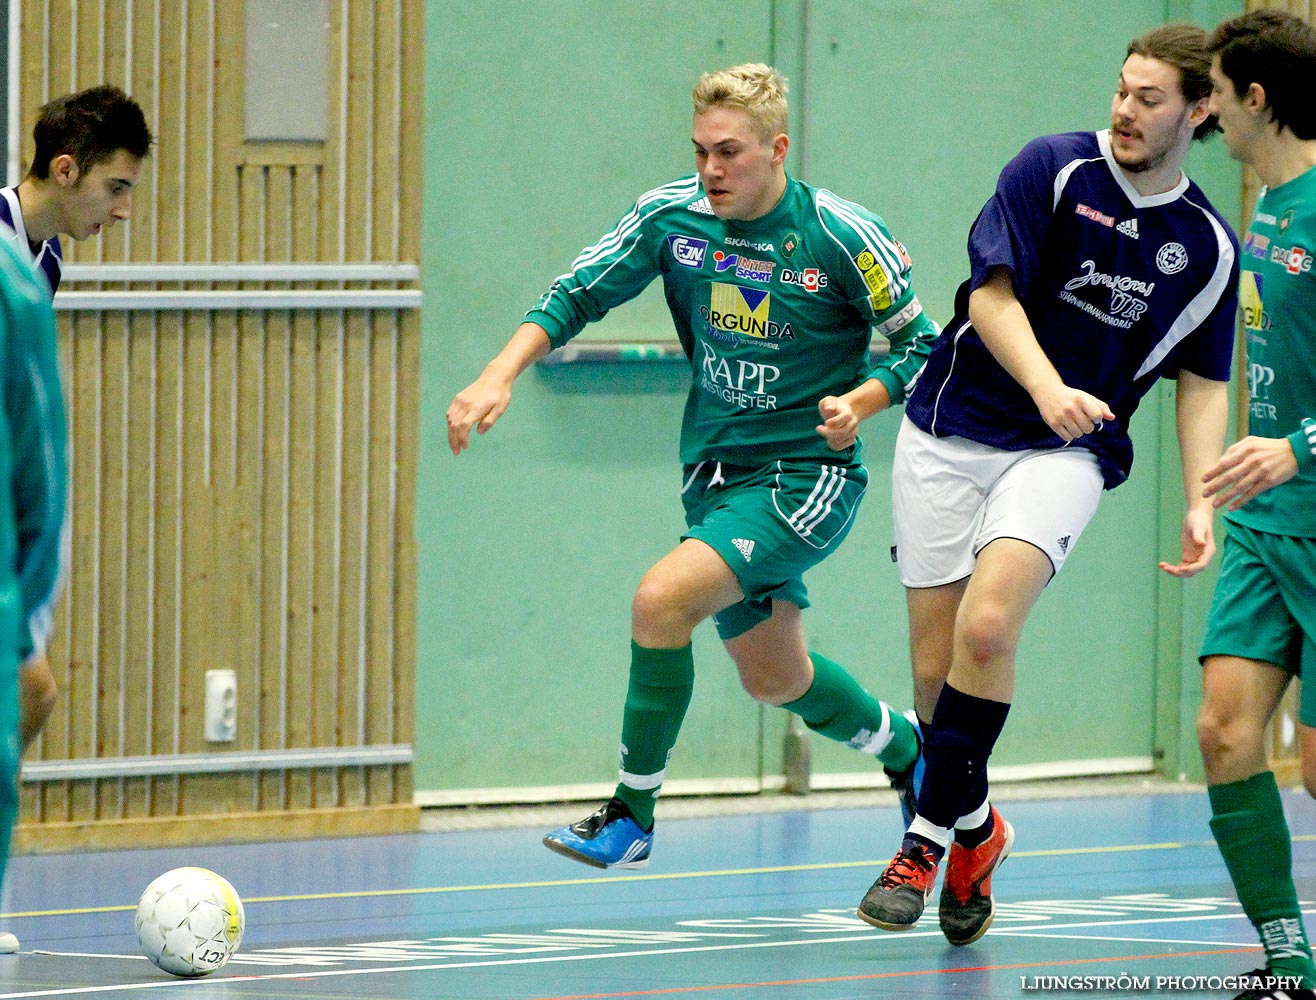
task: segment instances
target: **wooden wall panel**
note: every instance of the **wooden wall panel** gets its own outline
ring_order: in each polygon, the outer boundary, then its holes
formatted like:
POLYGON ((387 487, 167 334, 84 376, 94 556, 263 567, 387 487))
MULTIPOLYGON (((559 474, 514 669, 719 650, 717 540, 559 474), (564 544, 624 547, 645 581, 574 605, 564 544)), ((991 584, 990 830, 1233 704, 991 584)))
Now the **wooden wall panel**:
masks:
MULTIPOLYGON (((63 312, 59 327, 71 422, 72 566, 51 658, 61 689, 61 701, 29 765, 244 751, 275 752, 410 744, 413 735, 415 574, 412 528, 418 421, 419 315, 413 308, 155 311, 63 312), (238 678, 237 739, 231 744, 207 744, 203 729, 205 672, 233 668, 238 678)), ((157 140, 136 188, 133 220, 88 243, 66 245, 66 262, 78 264, 417 262, 424 5, 401 0, 330 1, 327 141, 246 143, 243 136, 245 3, 216 0, 21 0, 19 106, 24 123, 53 96, 104 82, 119 83, 142 104, 157 140)), ((205 816, 234 812, 291 817, 287 830, 326 828, 305 817, 339 809, 356 830, 372 812, 388 830, 415 824, 410 765, 390 764, 61 779, 56 768, 24 786, 20 849, 149 841, 151 829, 204 840, 205 816)), ((105 289, 289 288, 275 281, 166 283, 148 276, 105 289)), ((325 283, 330 288, 412 288, 412 284, 325 283)))

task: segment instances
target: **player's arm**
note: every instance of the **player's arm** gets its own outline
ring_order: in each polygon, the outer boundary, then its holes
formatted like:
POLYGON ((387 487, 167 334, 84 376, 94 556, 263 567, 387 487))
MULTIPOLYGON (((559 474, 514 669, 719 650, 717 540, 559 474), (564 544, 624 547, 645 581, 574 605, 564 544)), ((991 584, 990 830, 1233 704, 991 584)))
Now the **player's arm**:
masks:
POLYGON ((1105 402, 1087 392, 1067 386, 1041 347, 1021 303, 1015 293, 1010 272, 1006 267, 995 267, 969 297, 969 318, 984 344, 998 362, 1032 397, 1042 418, 1061 439, 1067 442, 1092 432, 1105 420, 1114 419, 1114 414, 1105 402))
POLYGON ((1178 564, 1160 563, 1160 568, 1171 575, 1182 578, 1190 577, 1206 567, 1214 556, 1214 506, 1202 493, 1200 485, 1206 472, 1217 460, 1223 447, 1227 429, 1229 404, 1227 383, 1203 377, 1181 369, 1177 380, 1176 403, 1176 420, 1185 498, 1185 513, 1181 529, 1181 559, 1178 564))
POLYGON ((1229 447, 1215 464, 1204 473, 1200 481, 1205 484, 1202 497, 1212 498, 1213 508, 1227 506, 1231 510, 1236 510, 1261 493, 1291 479, 1300 471, 1316 468, 1316 420, 1305 418, 1299 430, 1284 438, 1245 437, 1229 447))
POLYGON ((503 349, 489 363, 477 380, 458 393, 447 410, 448 439, 452 454, 458 455, 469 446, 472 428, 482 435, 493 426, 510 405, 512 386, 521 373, 550 352, 549 336, 537 323, 524 322, 503 349))
POLYGON ((893 401, 885 383, 873 376, 851 391, 841 395, 824 397, 819 403, 818 408, 822 422, 816 428, 817 433, 823 437, 832 450, 841 451, 853 447, 857 439, 860 422, 890 407, 893 401))
POLYGON ((67 488, 67 450, 65 414, 57 357, 53 314, 47 292, 31 281, 19 281, 6 269, 5 278, 11 286, 6 317, 11 321, 5 356, 5 406, 13 453, 12 487, 17 538, 16 560, 25 627, 20 637, 20 658, 24 661, 43 655, 53 627, 54 606, 62 586, 67 552, 66 498, 67 488))
POLYGON ((602 318, 610 309, 638 295, 660 272, 655 245, 640 206, 653 200, 649 192, 606 236, 577 255, 570 272, 557 277, 506 345, 488 365, 478 379, 455 396, 447 411, 448 445, 455 456, 468 447, 472 428, 482 435, 494 425, 510 405, 512 385, 523 371, 580 332, 588 323, 602 318))
POLYGON ((904 400, 907 386, 924 365, 940 330, 925 313, 909 281, 913 263, 902 244, 891 236, 879 218, 857 206, 829 199, 819 204, 825 230, 832 239, 829 249, 835 256, 828 269, 841 286, 851 306, 871 325, 871 330, 886 339, 890 349, 871 366, 864 381, 845 394, 825 397, 818 403, 822 423, 815 428, 833 450, 846 450, 856 443, 860 422, 904 400))

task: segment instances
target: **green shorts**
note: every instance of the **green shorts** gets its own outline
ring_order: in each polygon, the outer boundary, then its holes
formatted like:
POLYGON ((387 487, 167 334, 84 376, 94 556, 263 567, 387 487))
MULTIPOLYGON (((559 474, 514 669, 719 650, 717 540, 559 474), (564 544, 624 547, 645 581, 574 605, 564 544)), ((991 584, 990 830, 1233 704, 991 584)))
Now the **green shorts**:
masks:
POLYGON ((848 532, 869 479, 863 464, 829 465, 814 461, 779 461, 756 469, 708 461, 684 468, 682 495, 688 529, 682 537, 698 539, 713 548, 736 574, 746 599, 715 614, 714 621, 722 640, 735 638, 771 616, 773 600, 783 600, 802 608, 809 607, 802 575, 836 548, 848 532))
MULTIPOLYGON (((1316 539, 1273 534, 1230 523, 1223 551, 1222 566, 1213 597, 1200 656, 1230 655, 1274 664, 1299 677, 1309 670, 1316 676, 1316 539)), ((1316 726, 1316 683, 1303 685, 1298 719, 1305 725, 1316 726)))

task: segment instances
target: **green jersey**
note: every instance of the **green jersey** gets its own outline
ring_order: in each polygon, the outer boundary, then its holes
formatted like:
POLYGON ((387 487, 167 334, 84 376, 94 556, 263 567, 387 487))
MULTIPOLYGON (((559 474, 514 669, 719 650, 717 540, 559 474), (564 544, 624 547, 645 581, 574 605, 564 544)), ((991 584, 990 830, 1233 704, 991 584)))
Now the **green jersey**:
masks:
POLYGON ((1249 430, 1251 435, 1274 438, 1287 437, 1298 458, 1298 473, 1293 479, 1262 493, 1228 518, 1260 531, 1316 538, 1316 270, 1312 270, 1316 246, 1316 172, 1315 168, 1276 188, 1262 191, 1243 250, 1240 296, 1246 330, 1247 374, 1250 395, 1249 430))
POLYGON ((880 379, 895 403, 903 400, 905 387, 923 364, 938 330, 923 312, 909 282, 910 258, 878 217, 860 206, 790 178, 781 201, 768 215, 746 222, 715 217, 696 175, 647 192, 608 234, 579 254, 570 271, 557 279, 525 318, 540 325, 557 348, 610 309, 638 295, 656 276, 663 279, 667 303, 693 376, 682 423, 680 459, 685 464, 711 460, 754 467, 776 459, 857 458, 858 445, 849 453, 832 452, 815 429, 820 422, 818 403, 824 396, 844 394, 870 378, 880 379), (890 352, 874 362, 869 353, 873 328, 890 342, 890 352))

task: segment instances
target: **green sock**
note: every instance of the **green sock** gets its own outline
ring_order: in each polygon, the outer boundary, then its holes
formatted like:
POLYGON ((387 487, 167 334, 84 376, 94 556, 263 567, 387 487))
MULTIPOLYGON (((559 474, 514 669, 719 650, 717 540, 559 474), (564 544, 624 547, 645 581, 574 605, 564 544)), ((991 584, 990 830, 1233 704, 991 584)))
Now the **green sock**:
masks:
POLYGON ((693 691, 694 673, 692 650, 690 644, 678 649, 653 649, 642 647, 632 641, 630 677, 623 715, 621 755, 621 779, 615 793, 630 809, 640 827, 647 830, 652 826, 655 802, 693 691))
POLYGON ((1316 986, 1316 966, 1305 934, 1293 879, 1291 841, 1274 773, 1265 771, 1242 781, 1208 786, 1212 815, 1210 825, 1245 913, 1257 929, 1267 957, 1267 966, 1277 974, 1302 976, 1304 987, 1316 986))
POLYGON ((804 695, 782 707, 798 715, 809 728, 830 739, 873 754, 886 766, 895 771, 904 770, 916 759, 918 743, 913 726, 903 715, 873 697, 841 666, 813 651, 809 654, 814 666, 814 681, 804 695))

